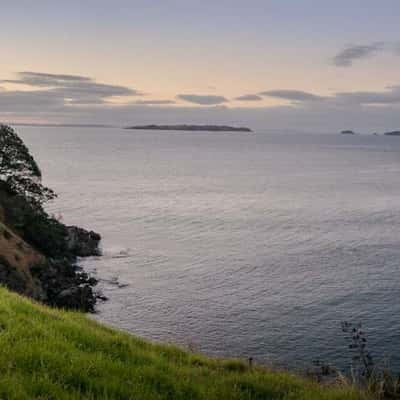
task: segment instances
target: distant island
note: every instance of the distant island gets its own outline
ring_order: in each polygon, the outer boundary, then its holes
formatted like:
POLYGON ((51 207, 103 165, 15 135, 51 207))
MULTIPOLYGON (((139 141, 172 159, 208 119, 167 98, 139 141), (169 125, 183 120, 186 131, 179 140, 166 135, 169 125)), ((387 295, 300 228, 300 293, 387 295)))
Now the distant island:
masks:
MULTIPOLYGON (((395 130, 397 131, 392 131, 384 132, 383 135, 386 136, 399 136, 400 138, 400 130, 395 130)), ((340 132, 340 133, 344 135, 355 135, 358 134, 351 130, 344 130, 340 132)), ((375 132, 371 135, 376 136, 377 136, 381 135, 377 132, 375 132)))
POLYGON ((388 132, 385 132, 384 135, 387 136, 400 136, 400 131, 392 131, 388 132))
POLYGON ((341 134, 346 135, 355 135, 356 133, 354 131, 350 130, 345 130, 341 131, 341 134))
POLYGON ((191 125, 187 124, 173 125, 158 125, 153 124, 149 125, 142 125, 126 127, 125 129, 146 130, 165 130, 172 131, 170 130, 177 131, 201 131, 224 132, 252 132, 251 128, 243 127, 235 127, 224 125, 191 125))

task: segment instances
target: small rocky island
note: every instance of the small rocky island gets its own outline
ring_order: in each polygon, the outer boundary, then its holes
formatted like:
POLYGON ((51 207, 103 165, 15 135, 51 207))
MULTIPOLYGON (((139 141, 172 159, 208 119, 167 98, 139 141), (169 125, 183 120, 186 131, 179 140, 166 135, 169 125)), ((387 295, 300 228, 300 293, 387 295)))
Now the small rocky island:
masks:
POLYGON ((343 135, 355 135, 356 133, 352 130, 342 130, 341 133, 343 135))
POLYGON ((235 127, 224 125, 195 125, 189 124, 167 125, 158 125, 153 124, 149 125, 140 125, 127 127, 124 129, 145 130, 155 130, 178 131, 197 131, 220 132, 252 132, 251 128, 243 127, 235 127))
POLYGON ((385 132, 384 135, 387 136, 400 136, 400 131, 392 131, 388 132, 385 132))

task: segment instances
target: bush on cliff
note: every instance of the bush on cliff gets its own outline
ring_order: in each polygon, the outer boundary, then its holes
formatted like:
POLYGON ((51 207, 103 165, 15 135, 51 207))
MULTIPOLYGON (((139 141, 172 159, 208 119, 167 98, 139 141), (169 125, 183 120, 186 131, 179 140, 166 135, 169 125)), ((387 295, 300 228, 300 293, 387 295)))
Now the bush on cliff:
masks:
POLYGON ((35 212, 27 216, 23 232, 23 238, 49 257, 57 258, 70 255, 66 245, 67 231, 66 227, 62 223, 42 212, 35 212))
POLYGON ((10 190, 25 197, 30 202, 34 204, 41 204, 56 197, 54 191, 46 187, 41 184, 41 172, 36 162, 23 142, 11 127, 4 125, 0 125, 0 179, 6 183, 10 190))
POLYGON ((3 243, 4 248, 0 248, 0 256, 18 253, 17 244, 21 243, 25 249, 31 248, 30 254, 36 254, 30 260, 27 254, 22 254, 10 264, 0 260, 0 283, 23 294, 45 302, 50 305, 87 311, 93 311, 97 296, 91 288, 96 284, 96 280, 87 276, 76 264, 77 256, 99 255, 98 245, 100 241, 100 235, 75 227, 68 227, 49 215, 43 207, 44 203, 56 197, 55 192, 41 184, 41 171, 28 149, 12 128, 0 124, 0 222, 5 226, 5 232, 11 232, 15 240, 3 243))

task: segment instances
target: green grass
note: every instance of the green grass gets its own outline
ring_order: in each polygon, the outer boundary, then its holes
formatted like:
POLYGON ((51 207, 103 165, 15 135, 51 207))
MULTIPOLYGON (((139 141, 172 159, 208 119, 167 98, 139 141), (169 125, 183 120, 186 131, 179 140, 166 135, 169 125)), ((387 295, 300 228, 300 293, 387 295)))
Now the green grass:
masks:
POLYGON ((81 314, 47 308, 0 288, 0 399, 56 399, 135 399, 139 400, 176 399, 188 400, 193 399, 221 400, 250 399, 291 399, 295 400, 332 399, 362 399, 361 394, 349 388, 324 387, 310 381, 286 373, 257 368, 250 369, 240 361, 230 360, 215 360, 167 345, 157 345, 103 326, 81 314))

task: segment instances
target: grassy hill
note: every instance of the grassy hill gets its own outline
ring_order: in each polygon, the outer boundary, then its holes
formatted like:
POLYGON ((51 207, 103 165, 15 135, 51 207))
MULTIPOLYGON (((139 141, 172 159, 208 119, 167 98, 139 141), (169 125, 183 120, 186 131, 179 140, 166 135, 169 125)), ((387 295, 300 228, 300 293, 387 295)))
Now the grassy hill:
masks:
POLYGON ((259 368, 250 369, 243 363, 233 360, 215 360, 167 345, 157 345, 103 326, 88 318, 83 314, 50 309, 0 287, 0 399, 125 399, 151 400, 164 399, 216 399, 220 400, 249 399, 362 399, 361 395, 348 388, 330 388, 281 372, 274 372, 259 368))

